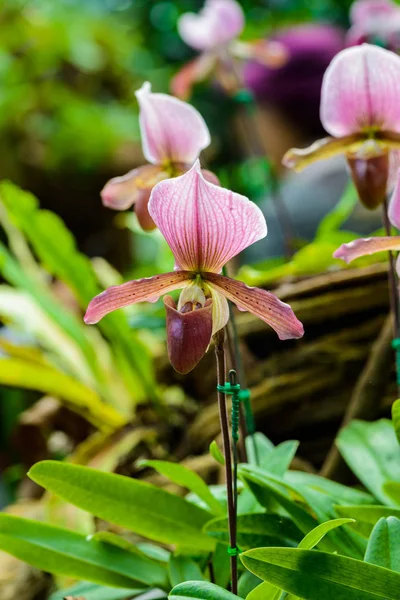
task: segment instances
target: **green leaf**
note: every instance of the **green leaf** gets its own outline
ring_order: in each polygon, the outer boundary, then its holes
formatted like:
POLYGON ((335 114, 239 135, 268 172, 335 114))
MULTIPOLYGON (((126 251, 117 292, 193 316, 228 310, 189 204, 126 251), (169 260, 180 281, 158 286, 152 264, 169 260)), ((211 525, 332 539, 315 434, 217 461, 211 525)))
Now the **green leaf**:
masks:
POLYGON ((63 600, 67 597, 79 598, 83 597, 87 600, 127 600, 143 592, 143 589, 133 590, 135 589, 129 589, 113 588, 101 586, 91 583, 83 582, 66 589, 57 591, 50 596, 49 600, 63 600))
POLYGON ((218 446, 217 442, 215 440, 213 441, 212 441, 209 447, 209 451, 212 457, 220 464, 224 466, 225 464, 225 460, 223 455, 221 451, 218 446))
POLYGON ((355 523, 354 519, 342 518, 328 521, 319 525, 314 529, 307 534, 299 544, 297 548, 307 549, 311 549, 318 545, 325 535, 330 531, 336 528, 351 523, 355 523))
POLYGON ((217 543, 216 548, 211 560, 213 569, 214 577, 214 582, 221 587, 226 588, 229 583, 231 578, 230 563, 230 558, 227 552, 226 545, 221 543, 217 543))
POLYGON ((392 408, 392 420, 397 439, 400 444, 400 399, 398 399, 393 403, 392 408))
POLYGON ((225 512, 223 508, 216 498, 212 494, 204 481, 199 475, 183 465, 166 461, 156 460, 145 460, 140 462, 140 466, 148 466, 153 468, 176 484, 186 488, 195 494, 206 503, 213 514, 221 515, 225 512))
POLYGON ((337 514, 343 517, 347 517, 355 520, 355 524, 350 526, 361 533, 360 534, 368 538, 379 519, 392 516, 400 518, 400 509, 397 509, 384 506, 370 506, 366 505, 356 506, 342 506, 338 505, 334 507, 337 514))
POLYGON ((177 555, 171 555, 168 567, 169 578, 172 586, 176 586, 180 583, 187 581, 203 581, 204 577, 200 568, 197 563, 187 556, 177 555))
POLYGON ((264 468, 271 473, 282 476, 286 473, 296 453, 299 443, 298 441, 285 441, 272 449, 269 454, 264 454, 263 458, 260 461, 260 467, 264 468))
POLYGON ((358 200, 358 195, 353 182, 350 180, 344 191, 342 197, 332 210, 321 220, 316 233, 316 239, 324 239, 331 231, 337 231, 350 216, 351 215, 358 200))
POLYGON ((37 568, 54 574, 88 580, 100 584, 124 588, 137 587, 141 584, 166 586, 166 570, 146 557, 138 556, 106 543, 88 539, 81 535, 65 529, 8 514, 0 514, 0 548, 5 551, 37 568))
POLYGON ((340 432, 336 442, 340 452, 349 466, 364 485, 379 501, 388 505, 392 505, 392 499, 382 488, 387 481, 400 481, 400 448, 392 424, 389 420, 383 419, 372 423, 355 420, 340 432))
POLYGON ((185 600, 189 598, 196 600, 238 600, 239 597, 229 592, 214 584, 208 582, 188 581, 178 585, 171 590, 169 597, 170 600, 185 600))
POLYGON ((83 414, 94 424, 103 429, 106 423, 109 427, 116 428, 120 427, 125 424, 125 419, 113 408, 102 401, 95 391, 69 376, 51 366, 17 358, 0 358, 0 385, 11 386, 19 388, 35 390, 63 399, 79 412, 83 414))
POLYGON ((294 487, 301 486, 308 486, 315 490, 324 492, 336 500, 337 503, 343 503, 347 505, 354 504, 358 505, 365 504, 373 504, 374 500, 374 496, 364 491, 349 487, 314 474, 299 471, 289 470, 285 475, 285 480, 294 487))
POLYGON ((400 574, 381 567, 336 554, 330 554, 318 551, 286 548, 268 548, 251 550, 240 555, 242 561, 246 568, 261 578, 279 587, 306 600, 399 600, 400 574))
POLYGON ((264 457, 267 457, 274 448, 274 444, 263 434, 261 432, 257 432, 252 435, 247 436, 245 440, 246 447, 249 463, 256 465, 263 466, 264 462, 264 457))
POLYGON ((400 520, 394 517, 389 517, 380 519, 372 531, 368 544, 365 556, 365 561, 400 573, 400 520))
POLYGON ((258 586, 251 592, 250 592, 246 598, 246 600, 279 600, 282 592, 281 588, 277 588, 277 587, 268 582, 263 582, 258 586))
POLYGON ((386 495, 391 499, 392 503, 398 507, 400 507, 400 482, 391 481, 387 481, 383 486, 383 490, 386 495))
POLYGON ((179 544, 190 546, 194 543, 199 550, 210 551, 215 545, 214 541, 201 531, 211 514, 179 497, 148 483, 129 478, 124 476, 102 472, 90 468, 52 461, 43 461, 33 466, 29 473, 31 479, 64 500, 90 512, 100 518, 128 529, 149 539, 168 544, 179 544))
MULTIPOLYGON (((260 514, 242 514, 237 517, 237 537, 238 545, 243 549, 249 549, 262 546, 296 546, 302 538, 302 533, 290 519, 279 515, 262 513, 260 514)), ((224 518, 222 519, 214 519, 207 523, 204 529, 209 533, 221 541, 229 544, 229 528, 228 519, 224 518)))

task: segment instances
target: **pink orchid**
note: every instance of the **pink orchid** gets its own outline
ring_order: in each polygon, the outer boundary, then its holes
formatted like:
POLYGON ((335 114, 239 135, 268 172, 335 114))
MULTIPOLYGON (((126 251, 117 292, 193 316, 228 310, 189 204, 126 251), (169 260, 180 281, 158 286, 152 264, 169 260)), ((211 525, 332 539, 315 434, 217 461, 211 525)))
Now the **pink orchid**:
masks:
MULTIPOLYGON (((140 125, 143 153, 149 164, 134 169, 125 175, 111 179, 102 190, 101 195, 104 205, 117 210, 125 210, 133 205, 142 229, 149 230, 154 229, 155 225, 148 212, 148 204, 152 188, 161 180, 181 174, 191 167, 203 149, 210 145, 210 136, 206 123, 198 111, 190 105, 169 95, 160 93, 152 93, 150 84, 146 82, 136 93, 140 109, 140 125)), ((207 177, 215 182, 217 178, 208 172, 207 177)))
POLYGON ((200 52, 199 56, 185 65, 172 80, 171 87, 174 94, 181 98, 187 99, 195 82, 201 81, 210 75, 214 68, 219 67, 222 80, 229 81, 223 65, 227 57, 232 56, 244 59, 253 59, 269 66, 281 66, 286 59, 287 55, 282 45, 276 42, 268 42, 264 40, 257 40, 253 42, 241 42, 236 39, 244 29, 244 15, 241 6, 234 0, 206 0, 203 9, 198 13, 186 13, 181 16, 178 22, 178 30, 181 37, 186 44, 200 52))
POLYGON ((333 60, 324 75, 322 87, 321 104, 321 121, 327 131, 333 136, 317 141, 307 149, 290 149, 282 162, 288 167, 298 171, 315 161, 343 153, 346 157, 361 200, 367 208, 373 209, 385 200, 389 173, 389 151, 400 149, 400 57, 390 51, 372 45, 364 44, 341 51, 333 60))
POLYGON ((177 289, 182 289, 177 306, 170 295, 164 298, 167 318, 168 350, 171 363, 178 372, 185 373, 194 368, 205 353, 213 335, 225 326, 229 318, 228 299, 235 303, 240 310, 248 310, 270 325, 277 333, 280 339, 297 338, 303 336, 303 328, 290 307, 268 291, 249 287, 243 283, 221 275, 222 267, 249 245, 265 237, 267 229, 264 217, 260 209, 245 197, 210 183, 203 177, 198 159, 193 167, 184 175, 159 182, 152 191, 149 203, 149 213, 165 238, 174 255, 176 263, 176 271, 111 287, 91 301, 85 316, 85 323, 94 324, 111 311, 137 302, 156 301, 160 296, 177 289))
POLYGON ((390 0, 358 0, 351 6, 350 19, 352 26, 348 32, 347 41, 349 45, 357 45, 366 42, 381 44, 390 49, 397 50, 400 44, 400 7, 395 3, 390 0))
MULTIPOLYGON (((384 236, 382 237, 373 237, 357 239, 349 243, 344 244, 337 249, 333 256, 343 260, 348 263, 360 257, 384 251, 400 251, 400 236, 384 236)), ((398 228, 400 227, 400 176, 397 183, 390 201, 388 215, 391 223, 398 228)), ((397 271, 400 277, 400 261, 398 258, 396 266, 397 271)))

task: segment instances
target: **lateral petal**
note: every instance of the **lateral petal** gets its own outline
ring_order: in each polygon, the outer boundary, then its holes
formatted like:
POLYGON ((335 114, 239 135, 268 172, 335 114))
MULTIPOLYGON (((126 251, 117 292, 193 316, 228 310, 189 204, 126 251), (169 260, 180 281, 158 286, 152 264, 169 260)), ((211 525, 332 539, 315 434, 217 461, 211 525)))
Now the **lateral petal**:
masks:
POLYGON ((354 134, 338 138, 328 137, 318 140, 308 147, 304 149, 293 148, 287 151, 282 160, 283 165, 295 171, 300 171, 314 162, 332 157, 341 154, 354 151, 363 143, 364 137, 359 134, 354 134))
POLYGON ((290 306, 280 300, 272 293, 260 288, 250 287, 242 282, 220 275, 213 273, 204 273, 203 278, 207 281, 208 285, 216 290, 230 300, 235 303, 240 310, 248 311, 255 315, 272 327, 276 332, 281 340, 303 337, 304 329, 302 324, 296 317, 290 306))
POLYGON ((149 194, 154 185, 169 176, 157 165, 145 165, 129 171, 126 175, 115 177, 108 181, 100 193, 104 205, 115 210, 126 210, 136 203, 142 197, 142 192, 147 190, 149 194))
POLYGON ((400 250, 400 236, 386 236, 384 237, 379 237, 361 238, 342 245, 334 252, 333 256, 336 258, 343 259, 347 264, 358 258, 366 255, 370 255, 378 252, 394 250, 400 250))
POLYGON ((84 319, 85 323, 90 324, 94 324, 101 320, 106 314, 123 307, 140 302, 148 301, 152 302, 156 301, 159 297, 173 290, 185 287, 193 276, 189 271, 176 271, 142 279, 130 281, 120 285, 110 287, 106 290, 92 299, 87 309, 84 319))

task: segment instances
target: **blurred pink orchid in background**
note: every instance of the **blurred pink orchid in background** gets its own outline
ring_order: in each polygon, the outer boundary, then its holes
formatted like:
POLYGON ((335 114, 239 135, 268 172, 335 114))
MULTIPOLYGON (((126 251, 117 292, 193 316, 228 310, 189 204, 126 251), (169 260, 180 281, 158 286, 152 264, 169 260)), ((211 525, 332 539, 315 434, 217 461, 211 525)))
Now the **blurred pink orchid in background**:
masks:
POLYGON ((243 30, 245 22, 242 7, 234 0, 206 0, 203 9, 198 13, 186 13, 181 16, 178 22, 178 30, 181 37, 186 44, 200 52, 199 56, 185 65, 172 80, 171 85, 172 92, 180 98, 187 99, 190 95, 193 84, 207 78, 215 68, 219 69, 221 82, 229 87, 235 88, 236 83, 228 83, 231 79, 229 71, 224 64, 230 56, 245 59, 254 59, 268 66, 281 66, 286 59, 286 53, 284 48, 280 43, 263 40, 257 40, 253 42, 243 42, 236 39, 243 30))
MULTIPOLYGON (((190 105, 167 94, 152 93, 150 84, 146 82, 136 93, 140 109, 140 125, 143 153, 149 164, 134 169, 123 176, 113 178, 106 184, 101 193, 103 204, 116 210, 125 210, 134 205, 138 220, 143 229, 150 230, 156 227, 148 212, 148 203, 152 189, 159 181, 181 174, 191 167, 203 149, 210 145, 210 136, 206 123, 198 111, 190 105)), ((205 176, 216 183, 218 179, 208 171, 205 176)))
MULTIPOLYGON (((363 238, 357 239, 349 243, 345 243, 336 250, 333 257, 344 260, 347 264, 360 257, 384 251, 400 251, 400 236, 386 236, 380 237, 363 238)), ((400 228, 400 173, 398 173, 397 183, 391 198, 389 205, 388 214, 390 221, 396 228, 400 228)), ((397 270, 399 276, 400 274, 400 262, 398 258, 397 265, 397 270)))
POLYGON ((152 191, 149 203, 150 215, 165 238, 174 255, 176 263, 176 271, 111 287, 91 301, 85 316, 85 323, 94 324, 111 311, 139 302, 156 301, 160 296, 177 289, 182 289, 177 306, 171 296, 164 297, 167 319, 168 351, 171 363, 178 372, 187 373, 195 367, 206 351, 213 335, 227 324, 229 317, 228 299, 235 303, 240 310, 250 311, 271 326, 277 333, 280 339, 297 338, 303 336, 303 328, 290 307, 270 292, 257 288, 251 288, 243 283, 221 275, 222 267, 237 254, 267 234, 265 219, 260 209, 245 197, 210 183, 203 177, 198 160, 185 175, 159 182, 152 191))
POLYGON ((389 178, 390 160, 390 151, 400 149, 400 57, 390 51, 367 44, 342 50, 333 60, 324 75, 322 87, 321 104, 321 121, 326 130, 333 136, 319 140, 307 149, 290 149, 282 160, 286 166, 298 171, 315 161, 342 153, 346 156, 360 199, 367 208, 373 209, 385 200, 389 178))
POLYGON ((400 46, 400 8, 396 3, 389 0, 358 0, 351 6, 350 19, 352 26, 349 31, 347 37, 347 41, 348 45, 358 45, 365 42, 374 43, 385 47, 392 50, 397 50, 400 46))

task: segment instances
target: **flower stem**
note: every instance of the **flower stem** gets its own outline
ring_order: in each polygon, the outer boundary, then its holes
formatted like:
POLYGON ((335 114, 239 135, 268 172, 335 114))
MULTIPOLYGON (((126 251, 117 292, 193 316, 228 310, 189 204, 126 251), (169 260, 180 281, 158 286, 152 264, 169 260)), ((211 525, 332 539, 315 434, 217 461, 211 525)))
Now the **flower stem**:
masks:
MULTIPOLYGON (((236 526, 235 509, 233 493, 232 461, 228 417, 226 403, 226 397, 224 393, 218 390, 217 394, 218 400, 219 411, 225 461, 228 512, 229 534, 229 541, 231 550, 236 550, 236 526)), ((222 387, 225 383, 225 371, 224 330, 222 329, 214 335, 217 375, 217 384, 222 387)), ((237 582, 238 578, 237 569, 237 558, 236 554, 230 554, 231 578, 231 583, 232 593, 237 594, 237 582)))

